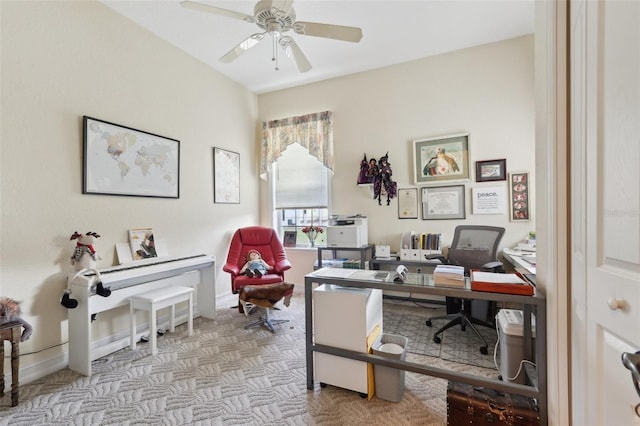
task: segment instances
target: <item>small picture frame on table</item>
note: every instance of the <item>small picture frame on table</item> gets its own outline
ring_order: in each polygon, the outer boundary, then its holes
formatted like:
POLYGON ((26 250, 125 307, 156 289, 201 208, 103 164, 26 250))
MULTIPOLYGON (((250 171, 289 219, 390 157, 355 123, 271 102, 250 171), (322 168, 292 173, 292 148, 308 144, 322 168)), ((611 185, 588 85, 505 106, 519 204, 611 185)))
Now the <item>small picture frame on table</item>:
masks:
POLYGON ((296 247, 297 239, 297 232, 295 231, 284 231, 283 242, 283 246, 286 247, 296 247))
POLYGON ((506 180, 506 159, 499 159, 495 160, 476 161, 476 182, 495 181, 502 181, 506 180))

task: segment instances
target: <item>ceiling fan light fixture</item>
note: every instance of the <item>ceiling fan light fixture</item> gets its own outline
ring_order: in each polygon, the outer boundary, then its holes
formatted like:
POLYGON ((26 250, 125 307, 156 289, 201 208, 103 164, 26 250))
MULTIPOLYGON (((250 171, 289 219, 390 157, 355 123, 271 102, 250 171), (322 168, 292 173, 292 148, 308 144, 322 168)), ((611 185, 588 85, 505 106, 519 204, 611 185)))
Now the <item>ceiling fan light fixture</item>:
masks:
POLYGON ((308 72, 312 67, 310 63, 293 38, 282 35, 292 29, 296 34, 353 42, 359 42, 363 36, 361 28, 311 22, 297 22, 295 12, 292 6, 294 0, 261 0, 256 3, 253 17, 239 12, 202 4, 187 0, 180 2, 183 7, 203 12, 211 13, 248 22, 254 23, 265 32, 250 36, 226 54, 220 58, 221 62, 231 62, 246 51, 260 42, 268 32, 272 37, 272 61, 276 62, 275 70, 279 70, 277 44, 281 45, 288 56, 293 57, 300 72, 308 72))

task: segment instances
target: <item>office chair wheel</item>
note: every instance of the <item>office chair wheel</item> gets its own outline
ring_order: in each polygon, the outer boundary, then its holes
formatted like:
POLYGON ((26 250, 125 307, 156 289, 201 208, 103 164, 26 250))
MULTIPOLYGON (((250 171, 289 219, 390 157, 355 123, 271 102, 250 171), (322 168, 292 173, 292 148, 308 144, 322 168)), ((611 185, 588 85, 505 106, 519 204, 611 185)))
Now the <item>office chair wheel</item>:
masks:
POLYGON ((433 338, 433 342, 437 343, 438 344, 442 343, 441 342, 441 338, 437 336, 434 336, 433 338))
POLYGON ((326 388, 328 385, 326 383, 320 382, 320 387, 322 388, 326 388))
POLYGON ((368 396, 368 394, 364 393, 359 393, 359 396, 363 399, 367 398, 368 396))
POLYGON ((484 346, 480 347, 480 350, 481 354, 485 355, 488 354, 488 350, 487 346, 484 346))
POLYGON ((432 327, 432 321, 430 320, 426 320, 426 326, 431 327, 432 327))

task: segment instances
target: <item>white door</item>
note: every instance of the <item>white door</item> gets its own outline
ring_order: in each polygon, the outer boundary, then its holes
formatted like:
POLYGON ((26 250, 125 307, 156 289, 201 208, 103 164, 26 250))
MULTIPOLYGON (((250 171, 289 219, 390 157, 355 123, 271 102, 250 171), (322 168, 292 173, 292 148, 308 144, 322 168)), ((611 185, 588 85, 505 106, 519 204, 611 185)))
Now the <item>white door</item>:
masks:
POLYGON ((640 399, 632 381, 631 371, 623 366, 621 355, 626 352, 640 351, 640 0, 586 1, 570 1, 570 35, 571 77, 570 81, 571 155, 571 239, 572 407, 573 425, 640 425, 640 408, 635 412, 640 399))

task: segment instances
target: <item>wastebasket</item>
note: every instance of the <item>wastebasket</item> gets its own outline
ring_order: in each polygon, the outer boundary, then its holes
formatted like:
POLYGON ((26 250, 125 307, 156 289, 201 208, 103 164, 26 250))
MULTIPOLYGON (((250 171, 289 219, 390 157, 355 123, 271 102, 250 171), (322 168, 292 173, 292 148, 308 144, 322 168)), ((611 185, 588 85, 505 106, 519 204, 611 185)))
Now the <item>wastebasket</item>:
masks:
MULTIPOLYGON (((405 370, 375 364, 374 367, 375 388, 376 396, 387 401, 398 402, 402 399, 404 390, 405 370)), ((382 334, 376 341, 372 347, 373 354, 387 358, 399 360, 405 360, 406 356, 406 348, 409 340, 404 336, 388 334, 382 334)))

